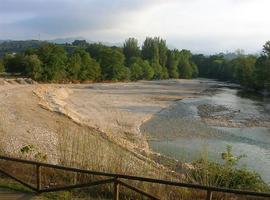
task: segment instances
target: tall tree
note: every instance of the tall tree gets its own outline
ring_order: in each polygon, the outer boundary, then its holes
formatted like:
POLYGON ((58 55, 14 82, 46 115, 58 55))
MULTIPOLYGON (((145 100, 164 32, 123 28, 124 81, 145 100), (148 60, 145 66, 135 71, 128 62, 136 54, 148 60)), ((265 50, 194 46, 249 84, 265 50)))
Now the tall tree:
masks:
POLYGON ((123 52, 125 56, 126 60, 126 65, 129 66, 130 66, 132 57, 139 57, 140 55, 140 50, 138 44, 138 40, 134 38, 128 38, 124 43, 123 48, 123 52))
POLYGON ((253 84, 255 79, 254 74, 256 59, 256 57, 254 56, 241 56, 231 61, 231 65, 232 64, 235 71, 237 80, 239 80, 240 84, 247 87, 252 87, 253 84))
POLYGON ((95 81, 100 79, 101 77, 101 71, 100 64, 90 57, 90 56, 86 51, 82 50, 81 50, 80 54, 81 58, 81 63, 82 63, 79 75, 80 80, 91 80, 95 81))
POLYGON ((1 58, 0 61, 0 73, 4 72, 5 71, 4 64, 3 60, 1 58))
POLYGON ((192 55, 190 51, 186 50, 183 50, 180 52, 179 61, 178 67, 180 76, 182 78, 190 79, 188 78, 196 77, 198 73, 198 70, 196 64, 191 61, 191 59, 192 55))
POLYGON ((23 60, 23 64, 25 67, 24 75, 25 73, 25 75, 30 77, 35 80, 41 80, 42 78, 42 63, 38 57, 38 56, 34 54, 35 55, 26 55, 23 60))
POLYGON ((72 42, 72 45, 76 46, 85 47, 88 45, 87 41, 85 40, 74 40, 76 41, 72 42))
POLYGON ((82 64, 81 55, 76 52, 75 52, 70 56, 69 61, 67 68, 68 78, 72 80, 79 80, 80 77, 79 77, 82 64))
POLYGON ((150 62, 153 68, 155 73, 154 78, 157 79, 168 78, 168 72, 166 67, 167 57, 167 50, 166 41, 158 37, 153 38, 147 37, 144 42, 142 48, 142 57, 150 62))
POLYGON ((168 50, 167 55, 167 63, 166 65, 168 69, 169 78, 173 78, 175 79, 179 78, 178 66, 179 60, 179 51, 175 49, 176 50, 168 50))
POLYGON ((6 54, 3 59, 4 64, 5 66, 6 72, 11 73, 23 73, 25 69, 25 65, 24 67, 23 62, 24 57, 23 54, 19 53, 21 54, 15 54, 17 55, 11 54, 6 54))
POLYGON ((267 41, 263 47, 263 53, 267 55, 269 58, 270 56, 270 41, 267 41))
POLYGON ((148 61, 144 60, 140 59, 142 58, 137 58, 133 57, 131 60, 131 65, 130 69, 131 73, 131 80, 136 80, 143 79, 148 80, 152 79, 154 75, 154 71, 152 67, 151 66, 148 61))
POLYGON ((41 47, 38 51, 38 55, 43 64, 42 66, 43 70, 43 73, 42 78, 47 81, 53 81, 53 80, 57 81, 64 80, 66 77, 66 71, 65 71, 67 59, 67 55, 63 47, 51 44, 46 44, 41 47))
POLYGON ((124 54, 119 51, 115 49, 112 49, 108 48, 103 50, 102 49, 100 61, 102 72, 103 81, 104 80, 122 80, 127 79, 129 75, 129 71, 124 65, 124 58, 125 60, 124 54))

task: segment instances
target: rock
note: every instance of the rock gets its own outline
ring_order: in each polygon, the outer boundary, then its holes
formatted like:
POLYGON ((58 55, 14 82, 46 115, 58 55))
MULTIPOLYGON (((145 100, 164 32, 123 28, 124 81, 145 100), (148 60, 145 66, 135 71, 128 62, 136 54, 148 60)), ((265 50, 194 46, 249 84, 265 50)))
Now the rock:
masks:
POLYGON ((15 79, 16 82, 20 84, 27 84, 25 80, 26 79, 20 78, 15 79))

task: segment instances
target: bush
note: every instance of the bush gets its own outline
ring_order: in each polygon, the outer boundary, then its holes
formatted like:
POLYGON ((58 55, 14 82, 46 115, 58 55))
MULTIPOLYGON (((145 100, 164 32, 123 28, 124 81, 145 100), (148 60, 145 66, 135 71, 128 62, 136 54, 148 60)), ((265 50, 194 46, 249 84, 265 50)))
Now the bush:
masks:
POLYGON ((194 168, 188 175, 189 181, 205 185, 215 186, 228 188, 264 192, 270 191, 270 186, 265 183, 262 179, 259 174, 253 171, 250 171, 244 167, 237 167, 239 161, 244 155, 239 156, 237 157, 233 156, 231 146, 228 146, 226 152, 222 153, 222 158, 225 162, 222 164, 217 163, 208 161, 208 158, 203 158, 193 163, 194 168))
POLYGON ((0 60, 0 73, 4 72, 4 65, 3 60, 0 60))

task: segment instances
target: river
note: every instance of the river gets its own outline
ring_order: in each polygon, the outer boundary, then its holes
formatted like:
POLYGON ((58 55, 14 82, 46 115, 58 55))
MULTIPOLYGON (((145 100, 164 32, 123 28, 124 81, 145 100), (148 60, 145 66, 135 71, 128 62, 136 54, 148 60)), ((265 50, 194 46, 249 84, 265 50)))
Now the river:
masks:
POLYGON ((239 165, 258 172, 265 181, 270 183, 270 102, 269 98, 245 92, 243 92, 239 86, 232 84, 209 80, 200 80, 210 85, 211 89, 203 93, 201 97, 192 99, 186 99, 177 101, 170 107, 163 110, 141 126, 141 131, 146 134, 150 135, 152 139, 149 142, 150 147, 155 151, 180 160, 189 162, 198 159, 203 155, 207 155, 210 160, 222 163, 221 153, 226 151, 226 146, 231 145, 235 156, 244 155, 247 157, 242 158, 239 165))

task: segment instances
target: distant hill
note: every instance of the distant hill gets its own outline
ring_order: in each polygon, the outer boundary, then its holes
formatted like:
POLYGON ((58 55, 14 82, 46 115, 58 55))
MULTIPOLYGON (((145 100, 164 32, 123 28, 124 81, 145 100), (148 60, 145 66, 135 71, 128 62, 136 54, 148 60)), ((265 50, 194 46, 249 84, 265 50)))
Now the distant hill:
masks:
MULTIPOLYGON (((65 43, 71 44, 73 41, 78 40, 86 40, 85 38, 81 37, 71 37, 67 38, 58 38, 51 40, 45 40, 48 42, 56 44, 67 44, 65 43)), ((88 41, 89 43, 93 43, 90 41, 90 42, 88 41)))
POLYGON ((27 40, 25 41, 0 41, 0 58, 4 56, 7 53, 19 53, 25 51, 26 49, 33 48, 37 48, 46 43, 45 41, 31 40, 27 40))

